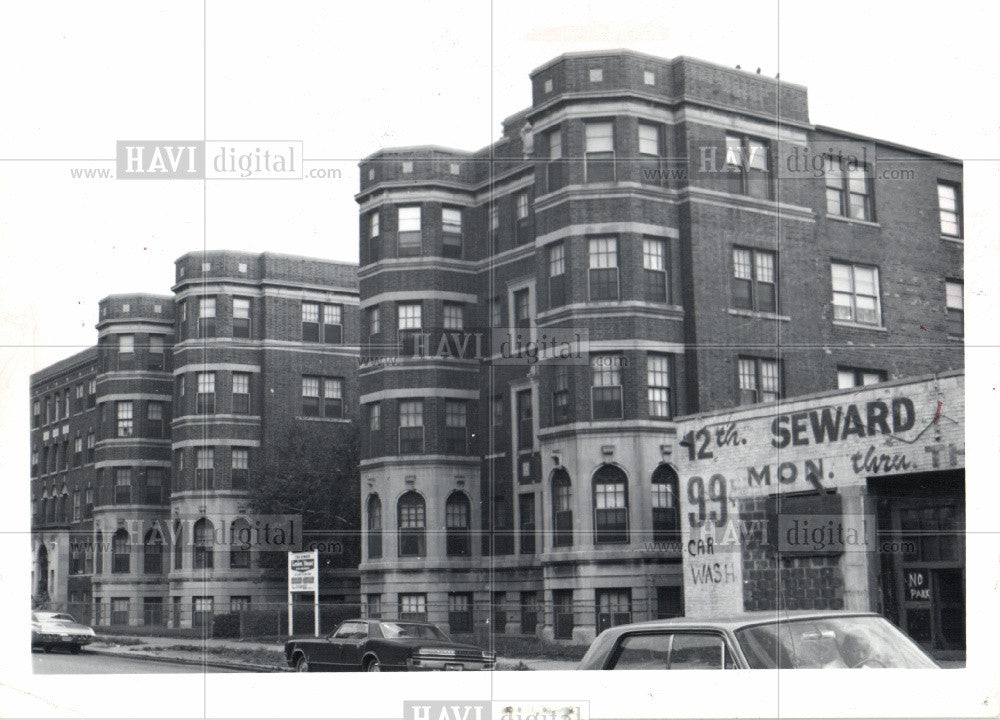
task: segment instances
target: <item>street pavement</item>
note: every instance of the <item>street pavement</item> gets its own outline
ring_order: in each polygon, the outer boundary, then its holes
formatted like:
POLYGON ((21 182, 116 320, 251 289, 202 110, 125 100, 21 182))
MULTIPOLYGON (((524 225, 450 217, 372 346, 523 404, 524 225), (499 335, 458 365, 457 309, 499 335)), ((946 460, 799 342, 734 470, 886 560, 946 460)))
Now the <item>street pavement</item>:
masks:
POLYGON ((186 674, 199 673, 221 673, 236 672, 236 670, 214 667, 206 667, 140 659, 117 655, 89 652, 85 650, 76 655, 56 650, 48 654, 32 652, 33 672, 39 674, 155 674, 182 673, 186 674))

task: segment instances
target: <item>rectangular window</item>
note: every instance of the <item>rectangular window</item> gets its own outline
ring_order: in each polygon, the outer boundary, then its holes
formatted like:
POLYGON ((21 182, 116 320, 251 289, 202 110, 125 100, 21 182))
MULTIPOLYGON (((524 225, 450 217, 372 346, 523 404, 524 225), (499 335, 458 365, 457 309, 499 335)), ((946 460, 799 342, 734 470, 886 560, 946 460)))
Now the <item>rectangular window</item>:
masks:
POLYGON ((526 220, 529 216, 530 208, 529 193, 518 193, 515 198, 516 216, 519 221, 526 220))
POLYGON ((111 625, 128 625, 129 621, 130 611, 129 607, 130 603, 128 598, 111 598, 111 614, 110 621, 111 625))
POLYGON ((329 344, 341 344, 343 336, 343 306, 338 304, 325 304, 321 306, 322 342, 329 344))
MULTIPOLYGON (((160 335, 150 335, 148 339, 149 345, 149 353, 148 362, 150 370, 162 370, 164 366, 164 338, 160 335)), ((78 385, 78 390, 77 397, 82 399, 82 385, 78 385)))
POLYGON ((769 154, 769 145, 767 141, 744 136, 726 135, 726 168, 729 192, 765 199, 771 199, 771 176, 769 154))
POLYGON ((569 375, 568 368, 564 365, 560 365, 555 367, 555 373, 553 391, 553 423, 557 425, 566 423, 570 421, 570 404, 569 375))
POLYGON ((627 624, 632 621, 631 608, 631 591, 627 589, 611 589, 607 590, 598 590, 596 601, 597 606, 596 625, 598 633, 617 625, 627 624))
POLYGON ((886 371, 846 367, 837 367, 837 375, 838 389, 847 389, 865 386, 877 383, 884 382, 887 378, 886 371))
POLYGON ((532 398, 532 390, 521 390, 516 393, 517 431, 517 448, 519 453, 531 452, 534 445, 534 432, 532 398))
POLYGON ((82 516, 82 512, 81 497, 80 493, 77 489, 73 494, 73 521, 79 521, 82 516))
POLYGON ((615 169, 614 136, 612 122, 587 122, 585 126, 585 182, 612 182, 616 180, 615 169))
POLYGON ((591 238, 589 242, 589 296, 591 301, 610 300, 617 300, 619 296, 619 288, 617 242, 617 238, 591 238))
POLYGON ((519 536, 521 554, 533 555, 536 551, 536 533, 535 510, 535 501, 534 494, 521 494, 518 499, 520 530, 519 536))
POLYGON ((549 286, 549 308, 558 307, 566 303, 566 267, 565 246, 564 242, 558 242, 548 246, 547 251, 549 286))
POLYGON ((874 210, 872 200, 870 172, 868 166, 853 159, 847 159, 837 156, 825 155, 824 162, 827 214, 869 221, 874 220, 874 210))
POLYGON ((649 413, 650 417, 666 419, 671 418, 670 377, 670 356, 660 354, 649 354, 647 358, 647 378, 649 413))
POLYGON ((398 212, 397 251, 398 257, 410 257, 422 255, 421 206, 416 206, 399 206, 398 212))
POLYGON ((198 333, 198 337, 204 338, 209 337, 214 337, 216 334, 216 299, 213 297, 199 298, 198 333))
POLYGON ((638 123, 638 145, 640 154, 645 155, 660 156, 660 141, 659 128, 655 125, 644 123, 638 123))
POLYGON ((452 454, 467 454, 468 450, 467 435, 467 402, 459 400, 446 400, 445 405, 445 412, 446 418, 445 431, 446 452, 452 454))
POLYGON ((381 593, 366 594, 366 617, 370 619, 381 619, 381 593))
POLYGON ((251 338, 251 301, 249 298, 233 297, 233 338, 251 338))
POLYGON ((201 490, 214 489, 214 448, 200 448, 196 450, 196 489, 201 490))
POLYGON ((250 388, 251 375, 249 373, 237 372, 232 373, 232 410, 234 414, 250 414, 251 403, 250 388))
POLYGON ((125 468, 119 467, 114 469, 114 479, 115 485, 114 490, 115 504, 131 504, 131 496, 132 472, 130 468, 125 468))
POLYGON ((366 313, 367 317, 369 337, 374 336, 380 333, 380 316, 379 307, 375 306, 367 309, 366 313))
POLYGON ((319 342, 319 304, 303 302, 301 306, 302 334, 302 340, 306 342, 319 342))
POLYGON ((93 408, 96 404, 96 380, 90 380, 88 383, 88 389, 87 408, 93 408))
POLYGON ((456 258, 462 258, 462 213, 459 208, 442 208, 442 254, 445 257, 456 258))
POLYGON ((644 301, 658 303, 667 303, 670 296, 668 282, 667 263, 667 245, 665 240, 653 238, 643 238, 643 257, 644 301))
MULTIPOLYGON (((118 335, 118 345, 117 368, 120 370, 134 369, 135 358, 134 335, 118 335)), ((55 415, 57 418, 60 413, 60 399, 57 394, 55 415)))
POLYGON ((946 289, 947 332, 949 336, 959 338, 964 337, 964 283, 960 280, 946 280, 946 289))
POLYGON ((552 192, 564 186, 566 182, 564 166, 562 156, 562 139, 560 129, 554 129, 548 133, 546 137, 548 142, 548 161, 546 165, 546 184, 547 192, 552 192))
POLYGON ((504 399, 502 395, 495 395, 491 400, 491 422, 494 427, 503 427, 505 419, 504 404, 504 399))
POLYGON ((163 476, 163 472, 162 468, 156 467, 149 467, 146 471, 145 502, 147 504, 159 505, 163 503, 165 498, 163 476))
POLYGON ((962 225, 962 208, 961 185, 939 181, 937 185, 940 226, 941 235, 953 238, 961 238, 963 230, 962 225))
POLYGON ((320 386, 321 378, 312 376, 303 376, 302 381, 302 415, 308 417, 320 417, 320 386))
POLYGON ((419 336, 422 331, 422 304, 418 303, 398 303, 397 308, 397 319, 398 341, 400 348, 400 352, 411 355, 417 353, 419 336))
POLYGON ((592 416, 594 420, 611 419, 619 419, 623 418, 622 368, 624 359, 621 355, 595 355, 591 360, 592 382, 592 416))
MULTIPOLYGON (((230 596, 230 612, 242 613, 250 609, 251 603, 251 596, 230 596)), ((243 567, 249 567, 247 565, 243 567)))
POLYGON ((74 457, 73 466, 79 466, 82 464, 83 440, 81 436, 78 432, 74 440, 74 457))
POLYGON ((469 593, 449 593, 448 598, 448 619, 449 631, 452 633, 469 633, 473 632, 473 612, 472 595, 469 593))
POLYGON ((232 449, 231 480, 232 489, 245 489, 248 487, 249 475, 249 459, 250 451, 246 448, 234 448, 232 449))
POLYGON ((381 256, 379 235, 380 233, 380 218, 379 213, 376 209, 369 217, 369 262, 375 262, 379 261, 381 256))
POLYGON ((426 594, 408 593, 402 593, 398 595, 399 609, 399 616, 400 620, 406 620, 424 622, 427 620, 427 601, 426 594))
POLYGON ((134 433, 133 416, 133 403, 130 401, 118 401, 116 405, 117 433, 117 437, 123 438, 132 437, 134 433))
POLYGON ((515 326, 519 329, 530 329, 532 326, 532 318, 533 314, 530 302, 530 293, 528 288, 523 288, 514 291, 513 296, 515 326))
POLYGON ((495 297, 490 300, 490 323, 491 327, 500 327, 503 322, 503 303, 499 297, 495 297))
POLYGON ((343 380, 339 378, 323 378, 323 416, 329 418, 343 418, 343 380))
POLYGON ((93 430, 89 430, 87 437, 87 463, 92 463, 94 462, 96 446, 96 436, 93 430))
POLYGON ((214 597, 208 596, 194 596, 192 599, 192 628, 211 628, 214 611, 214 597))
POLYGON ((215 384, 216 374, 213 372, 197 373, 197 385, 196 412, 199 414, 211 414, 215 413, 215 384))
POLYGON ((488 211, 489 219, 489 226, 492 231, 498 231, 500 226, 498 202, 493 202, 489 207, 488 211))
POLYGON ((424 404, 422 400, 399 401, 399 454, 418 454, 424 452, 424 404))
POLYGON ((462 330, 464 326, 463 317, 463 304, 445 302, 443 305, 443 326, 445 330, 462 330))
POLYGON ((870 266, 831 263, 831 268, 833 295, 833 304, 834 320, 879 326, 881 322, 878 269, 870 266))
POLYGON ((164 403, 156 401, 149 401, 147 405, 147 436, 151 438, 160 438, 164 437, 164 403))
POLYGON ((369 428, 372 433, 381 430, 381 406, 378 402, 369 404, 369 428))
POLYGON ((733 250, 733 263, 734 273, 732 301, 735 308, 765 312, 776 312, 776 299, 775 256, 773 252, 736 247, 733 250))
POLYGON ((769 359, 740 357, 738 361, 739 391, 739 405, 776 401, 780 397, 781 389, 781 382, 780 365, 778 361, 769 359))

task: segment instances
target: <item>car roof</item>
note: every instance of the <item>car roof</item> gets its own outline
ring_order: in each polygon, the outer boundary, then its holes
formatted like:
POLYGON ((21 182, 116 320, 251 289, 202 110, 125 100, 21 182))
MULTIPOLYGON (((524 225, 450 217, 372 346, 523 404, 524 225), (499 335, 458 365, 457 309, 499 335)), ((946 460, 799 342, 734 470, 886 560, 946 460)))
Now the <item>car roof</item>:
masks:
POLYGON ((822 619, 841 617, 882 617, 876 613, 867 611, 809 610, 786 611, 782 610, 766 610, 711 617, 679 617, 648 621, 615 626, 610 630, 621 631, 635 629, 658 629, 704 627, 710 627, 734 631, 747 626, 771 622, 783 622, 799 620, 822 619))

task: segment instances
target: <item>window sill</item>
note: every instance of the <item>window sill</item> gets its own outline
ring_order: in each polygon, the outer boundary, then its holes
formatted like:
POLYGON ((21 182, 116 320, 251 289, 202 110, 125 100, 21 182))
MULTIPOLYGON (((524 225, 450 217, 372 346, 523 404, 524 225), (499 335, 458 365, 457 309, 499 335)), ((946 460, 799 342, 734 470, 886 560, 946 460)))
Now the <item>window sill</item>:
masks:
POLYGON ((769 312, 748 310, 735 308, 729 308, 727 311, 730 315, 756 319, 775 320, 785 322, 790 322, 791 318, 788 316, 769 312))
POLYGON ((949 242, 964 246, 964 237, 959 237, 944 235, 942 234, 940 237, 942 241, 949 242))
POLYGON ((881 228, 880 223, 866 220, 862 220, 839 215, 836 215, 827 213, 825 216, 827 219, 848 224, 852 224, 869 227, 877 228, 881 228))
POLYGON ((347 418, 333 418, 313 416, 307 416, 299 415, 296 419, 309 422, 343 423, 348 423, 351 421, 347 418))
POLYGON ((946 339, 950 342, 960 344, 964 344, 964 335, 962 336, 951 335, 949 334, 946 339))
POLYGON ((832 322, 833 326, 853 329, 874 331, 877 332, 888 332, 887 328, 881 325, 872 325, 847 321, 837 320, 833 320, 832 322))

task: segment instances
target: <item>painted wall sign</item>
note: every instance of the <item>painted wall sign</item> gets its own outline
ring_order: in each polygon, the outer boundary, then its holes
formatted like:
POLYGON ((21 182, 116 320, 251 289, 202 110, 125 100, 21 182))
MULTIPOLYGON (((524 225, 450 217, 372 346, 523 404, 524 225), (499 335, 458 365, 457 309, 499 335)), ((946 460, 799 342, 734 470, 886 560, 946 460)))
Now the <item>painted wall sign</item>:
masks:
MULTIPOLYGON (((678 429, 684 451, 678 459, 682 478, 681 515, 686 612, 697 616, 743 611, 743 549, 755 532, 769 534, 771 546, 796 526, 778 526, 774 518, 740 516, 740 508, 775 495, 822 494, 866 485, 869 478, 964 468, 964 376, 957 374, 917 382, 881 384, 763 407, 750 406, 684 421, 678 429)), ((840 522, 830 517, 824 527, 833 528, 833 539, 823 538, 823 552, 834 557, 832 562, 857 563, 835 557, 871 542, 873 529, 858 517, 840 522)), ((799 534, 790 535, 801 546, 819 542, 799 521, 799 534)), ((809 510, 814 515, 832 514, 822 510, 809 510)), ((917 600, 927 588, 917 587, 917 600)), ((857 516, 861 509, 843 509, 857 516)), ((845 587, 844 596, 856 589, 845 587)))

